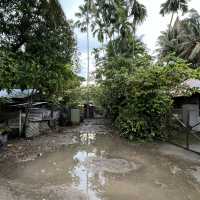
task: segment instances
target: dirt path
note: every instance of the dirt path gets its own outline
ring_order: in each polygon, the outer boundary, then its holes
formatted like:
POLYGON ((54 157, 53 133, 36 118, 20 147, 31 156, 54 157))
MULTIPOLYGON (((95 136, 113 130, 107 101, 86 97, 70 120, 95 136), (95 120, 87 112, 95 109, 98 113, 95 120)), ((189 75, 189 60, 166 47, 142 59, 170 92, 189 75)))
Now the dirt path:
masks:
POLYGON ((29 141, 21 140, 10 143, 0 154, 0 200, 89 200, 156 200, 199 200, 200 194, 200 157, 197 155, 167 144, 130 144, 125 139, 119 138, 106 124, 104 119, 86 121, 80 127, 66 128, 52 132, 29 141))

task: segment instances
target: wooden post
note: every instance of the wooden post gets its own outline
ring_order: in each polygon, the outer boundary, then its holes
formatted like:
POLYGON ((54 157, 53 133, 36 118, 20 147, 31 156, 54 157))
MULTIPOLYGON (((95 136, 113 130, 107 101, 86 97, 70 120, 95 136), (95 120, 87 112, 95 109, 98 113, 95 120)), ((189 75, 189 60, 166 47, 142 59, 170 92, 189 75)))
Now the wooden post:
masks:
POLYGON ((21 138, 22 128, 22 114, 20 109, 19 114, 19 135, 21 138))
POLYGON ((189 111, 187 111, 187 125, 186 138, 186 147, 189 151, 189 134, 191 130, 190 124, 190 120, 189 111))

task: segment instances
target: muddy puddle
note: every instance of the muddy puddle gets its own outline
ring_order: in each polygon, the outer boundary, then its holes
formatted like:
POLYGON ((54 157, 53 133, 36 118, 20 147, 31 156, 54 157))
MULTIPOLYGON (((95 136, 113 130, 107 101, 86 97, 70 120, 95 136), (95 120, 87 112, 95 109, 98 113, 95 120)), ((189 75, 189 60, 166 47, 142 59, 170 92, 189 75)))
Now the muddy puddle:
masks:
POLYGON ((80 134, 74 133, 72 140, 76 142, 67 146, 64 146, 56 152, 46 153, 34 160, 23 161, 16 163, 0 163, 0 199, 3 200, 170 200, 200 200, 200 183, 198 178, 200 165, 197 163, 192 163, 179 159, 172 159, 159 152, 157 146, 152 144, 150 145, 138 144, 134 145, 112 134, 106 134, 104 129, 104 133, 96 134, 95 131, 86 132, 80 131, 80 134), (197 175, 196 179, 191 175, 197 175), (196 167, 192 168, 193 164, 196 167))

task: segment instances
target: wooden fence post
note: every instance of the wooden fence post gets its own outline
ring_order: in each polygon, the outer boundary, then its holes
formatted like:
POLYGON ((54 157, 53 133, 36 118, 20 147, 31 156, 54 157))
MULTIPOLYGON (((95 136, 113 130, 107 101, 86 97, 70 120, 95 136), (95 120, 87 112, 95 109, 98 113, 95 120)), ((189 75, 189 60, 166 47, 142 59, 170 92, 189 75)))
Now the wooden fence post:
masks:
POLYGON ((187 111, 187 125, 186 138, 186 147, 189 151, 189 134, 191 130, 190 129, 190 120, 189 111, 187 111))
POLYGON ((21 138, 22 128, 22 114, 20 109, 19 114, 19 135, 21 138))

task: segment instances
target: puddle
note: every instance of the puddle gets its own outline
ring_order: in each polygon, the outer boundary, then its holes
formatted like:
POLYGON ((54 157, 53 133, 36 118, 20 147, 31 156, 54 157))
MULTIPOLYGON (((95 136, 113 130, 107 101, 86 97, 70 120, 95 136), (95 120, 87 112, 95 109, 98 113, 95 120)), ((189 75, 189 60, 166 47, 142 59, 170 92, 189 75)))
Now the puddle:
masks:
MULTIPOLYGON (((27 162, 3 164, 0 165, 0 184, 1 200, 81 200, 169 200, 199 200, 200 193, 194 186, 198 186, 196 182, 189 184, 193 180, 188 181, 188 177, 183 172, 179 163, 174 161, 170 161, 162 155, 157 154, 156 152, 152 153, 152 147, 148 145, 130 145, 127 141, 112 135, 103 134, 99 127, 100 134, 96 134, 95 131, 82 132, 78 135, 74 133, 73 139, 75 143, 68 146, 64 146, 61 150, 51 153, 46 153, 32 160, 25 160, 27 162)), ((199 168, 192 173, 199 178, 199 168)))
POLYGON ((110 159, 94 158, 96 159, 92 159, 86 160, 85 165, 88 169, 93 171, 96 172, 107 172, 119 174, 127 173, 132 171, 137 170, 139 169, 141 165, 134 162, 133 161, 131 162, 128 161, 123 159, 110 159))

